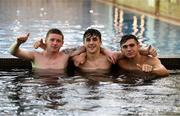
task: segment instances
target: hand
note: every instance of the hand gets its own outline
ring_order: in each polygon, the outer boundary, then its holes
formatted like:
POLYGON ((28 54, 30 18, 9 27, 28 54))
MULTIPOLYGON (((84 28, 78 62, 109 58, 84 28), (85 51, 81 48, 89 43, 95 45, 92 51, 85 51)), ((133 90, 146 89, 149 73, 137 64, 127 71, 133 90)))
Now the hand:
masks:
POLYGON ((117 55, 116 55, 114 51, 113 53, 113 51, 102 48, 101 49, 101 53, 105 54, 110 62, 114 64, 116 63, 117 59, 117 55))
POLYGON ((144 72, 148 72, 146 73, 151 72, 152 72, 153 68, 153 66, 146 64, 142 64, 144 65, 137 64, 137 67, 144 72))
POLYGON ((116 55, 112 52, 108 52, 110 53, 106 55, 109 55, 107 56, 109 61, 114 64, 116 63, 117 59, 116 55))
POLYGON ((86 60, 86 53, 82 53, 79 55, 77 55, 73 57, 74 63, 77 68, 80 64, 84 64, 86 60))
POLYGON ((40 48, 38 47, 44 48, 45 46, 44 42, 43 44, 43 39, 36 41, 35 42, 33 46, 35 49, 40 48))
POLYGON ((151 56, 155 57, 157 56, 157 52, 155 48, 150 45, 149 44, 147 51, 148 51, 148 55, 153 55, 151 56))
POLYGON ((20 44, 21 44, 27 41, 28 37, 29 37, 30 33, 27 34, 22 36, 17 37, 17 43, 20 44))

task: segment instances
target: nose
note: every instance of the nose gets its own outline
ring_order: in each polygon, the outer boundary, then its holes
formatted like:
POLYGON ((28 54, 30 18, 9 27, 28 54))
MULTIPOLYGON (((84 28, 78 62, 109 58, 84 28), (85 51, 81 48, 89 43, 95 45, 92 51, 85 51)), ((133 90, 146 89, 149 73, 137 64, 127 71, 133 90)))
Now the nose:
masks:
POLYGON ((53 41, 52 43, 53 45, 57 45, 59 43, 57 41, 53 41))
POLYGON ((94 44, 92 43, 94 42, 91 38, 90 43, 90 44, 94 44))
POLYGON ((127 46, 127 50, 131 50, 131 47, 129 46, 127 46))

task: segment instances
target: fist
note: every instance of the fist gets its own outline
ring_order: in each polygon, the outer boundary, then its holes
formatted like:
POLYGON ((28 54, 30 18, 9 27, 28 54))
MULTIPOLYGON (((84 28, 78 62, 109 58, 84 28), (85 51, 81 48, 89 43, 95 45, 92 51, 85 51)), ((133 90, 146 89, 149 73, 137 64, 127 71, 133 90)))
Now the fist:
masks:
POLYGON ((146 73, 151 72, 152 72, 153 68, 153 66, 146 64, 142 64, 144 65, 137 64, 137 67, 144 72, 148 72, 146 73))
POLYGON ((26 42, 30 34, 29 32, 28 34, 17 37, 17 43, 21 44, 22 43, 26 42))

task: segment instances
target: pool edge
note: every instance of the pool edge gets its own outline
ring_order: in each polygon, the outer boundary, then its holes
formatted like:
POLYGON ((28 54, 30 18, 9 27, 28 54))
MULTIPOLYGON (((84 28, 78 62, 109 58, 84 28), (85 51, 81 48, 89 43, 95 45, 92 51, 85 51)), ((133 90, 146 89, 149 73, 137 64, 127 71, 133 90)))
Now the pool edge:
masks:
MULTIPOLYGON (((25 60, 11 56, 7 55, 9 56, 6 56, 0 57, 0 67, 1 71, 3 69, 31 69, 31 65, 30 61, 25 60)), ((162 57, 158 58, 160 59, 162 63, 167 69, 172 70, 180 69, 180 58, 176 57, 162 57)))

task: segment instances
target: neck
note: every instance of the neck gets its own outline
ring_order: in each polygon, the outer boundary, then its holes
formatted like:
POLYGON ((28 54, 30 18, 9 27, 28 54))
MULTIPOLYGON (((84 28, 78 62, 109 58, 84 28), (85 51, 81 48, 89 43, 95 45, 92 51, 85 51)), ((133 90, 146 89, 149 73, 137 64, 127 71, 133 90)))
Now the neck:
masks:
POLYGON ((43 54, 47 57, 51 58, 55 57, 60 53, 58 52, 52 52, 44 51, 43 54))
POLYGON ((142 61, 143 60, 141 55, 138 53, 135 57, 131 58, 129 58, 129 61, 132 62, 140 64, 142 61))
POLYGON ((97 59, 100 55, 100 51, 98 52, 97 52, 93 54, 87 52, 87 60, 93 60, 97 59))

